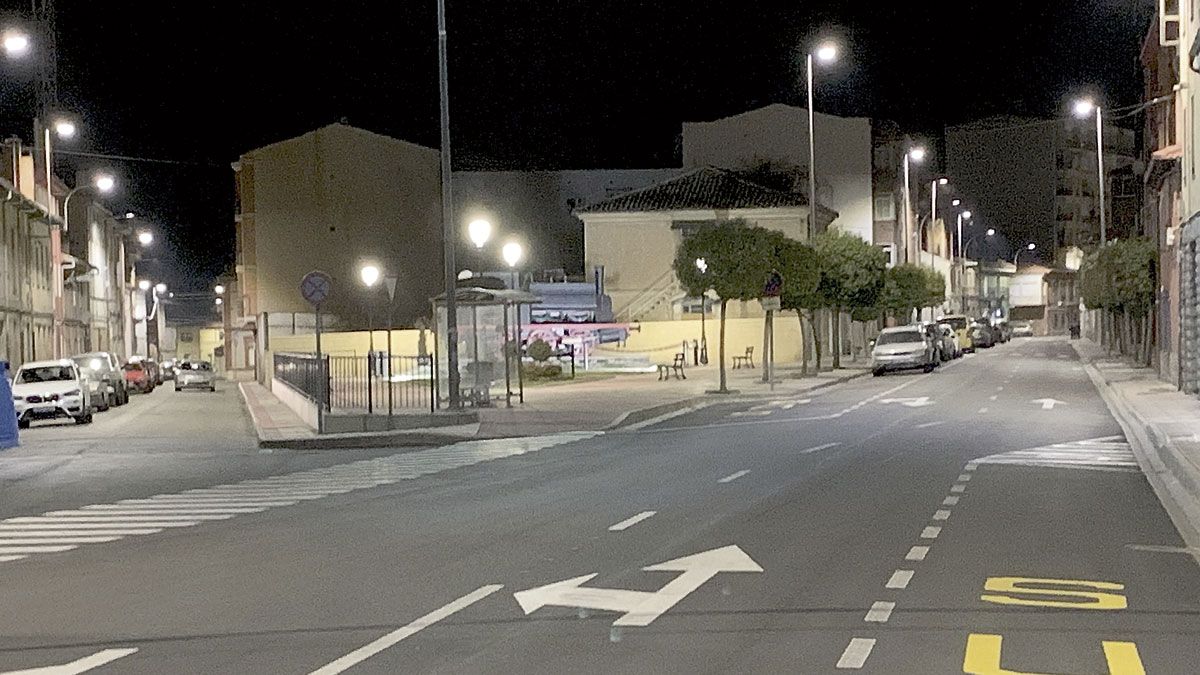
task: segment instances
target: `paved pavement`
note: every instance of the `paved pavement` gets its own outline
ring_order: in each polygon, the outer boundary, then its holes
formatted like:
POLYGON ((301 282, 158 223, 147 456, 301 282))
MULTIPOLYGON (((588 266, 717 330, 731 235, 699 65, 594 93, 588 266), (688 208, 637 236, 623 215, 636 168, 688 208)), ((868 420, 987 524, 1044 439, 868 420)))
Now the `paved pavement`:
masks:
POLYGON ((631 431, 477 441, 247 480, 214 481, 205 489, 130 496, 0 523, 0 591, 0 671, 68 664, 71 672, 140 673, 648 672, 1107 673, 1193 673, 1200 654, 1200 571, 1134 460, 1132 451, 1071 348, 1065 341, 1023 340, 963 359, 934 373, 865 378, 806 394, 712 406, 631 431))

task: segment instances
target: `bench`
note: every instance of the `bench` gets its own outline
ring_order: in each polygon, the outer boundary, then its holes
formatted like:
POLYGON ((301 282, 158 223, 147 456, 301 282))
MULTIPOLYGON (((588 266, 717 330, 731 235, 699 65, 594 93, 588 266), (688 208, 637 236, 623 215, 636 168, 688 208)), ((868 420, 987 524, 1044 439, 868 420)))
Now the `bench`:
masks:
POLYGON ((685 353, 675 353, 673 364, 657 364, 658 380, 669 380, 672 374, 678 379, 687 379, 684 372, 685 358, 685 353))
POLYGON ((747 347, 744 355, 732 357, 733 365, 733 369, 739 369, 744 366, 752 369, 756 367, 753 360, 753 355, 754 347, 752 346, 747 347))

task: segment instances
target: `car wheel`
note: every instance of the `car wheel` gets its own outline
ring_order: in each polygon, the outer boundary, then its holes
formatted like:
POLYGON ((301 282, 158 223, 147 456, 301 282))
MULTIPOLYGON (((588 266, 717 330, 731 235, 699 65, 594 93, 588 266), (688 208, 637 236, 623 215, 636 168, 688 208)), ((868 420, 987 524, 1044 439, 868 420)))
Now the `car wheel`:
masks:
POLYGON ((18 429, 28 429, 30 426, 30 420, 26 419, 18 419, 18 429))
POLYGON ((934 364, 930 363, 927 363, 923 368, 923 372, 928 374, 929 373, 933 372, 934 368, 935 368, 934 364))
POLYGON ((881 376, 885 373, 884 369, 880 368, 877 368, 872 370, 872 375, 876 377, 880 377, 881 376))
POLYGON ((175 392, 179 392, 181 391, 181 387, 177 386, 175 386, 174 389, 175 392))
POLYGON ((87 413, 89 414, 76 416, 74 419, 76 424, 82 425, 92 423, 93 419, 91 412, 87 413))
POLYGON ((215 393, 216 390, 215 385, 213 385, 209 387, 209 391, 213 393, 215 393))
POLYGON ((110 408, 110 402, 107 392, 101 398, 100 404, 97 409, 101 412, 107 412, 110 408))

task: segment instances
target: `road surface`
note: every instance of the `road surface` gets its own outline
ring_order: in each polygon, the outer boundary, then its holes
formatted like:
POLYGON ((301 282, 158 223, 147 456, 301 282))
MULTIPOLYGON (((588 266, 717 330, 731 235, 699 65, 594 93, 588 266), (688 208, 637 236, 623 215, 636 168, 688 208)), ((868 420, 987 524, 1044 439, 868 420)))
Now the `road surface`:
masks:
MULTIPOLYGON (((1200 569, 1142 476, 1125 440, 1066 341, 1017 340, 931 373, 863 378, 796 399, 716 405, 633 432, 583 433, 470 443, 398 454, 341 457, 318 468, 213 480, 202 489, 141 490, 0 522, 0 605, 0 672, 60 665, 50 673, 481 673, 490 672, 1089 673, 1195 673, 1200 662, 1200 569)), ((6 500, 5 512, 34 513, 6 500)))

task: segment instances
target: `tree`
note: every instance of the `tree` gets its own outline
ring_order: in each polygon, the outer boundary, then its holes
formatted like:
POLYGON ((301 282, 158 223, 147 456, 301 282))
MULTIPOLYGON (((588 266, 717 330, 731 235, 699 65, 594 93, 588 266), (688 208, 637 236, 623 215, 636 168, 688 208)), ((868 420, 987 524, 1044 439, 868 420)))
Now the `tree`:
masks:
POLYGON ((935 270, 927 268, 922 268, 925 278, 926 295, 921 307, 934 307, 942 305, 945 301, 945 293, 946 283, 945 276, 941 273, 935 270))
POLYGON ((841 313, 848 308, 871 307, 877 303, 882 289, 886 267, 886 253, 856 236, 835 230, 829 230, 817 236, 813 243, 819 265, 820 275, 817 291, 823 301, 822 306, 830 308, 835 312, 832 357, 834 369, 840 367, 841 343, 841 313))
POLYGON ((889 268, 884 275, 884 285, 880 303, 883 309, 890 311, 898 318, 903 317, 903 323, 911 322, 914 312, 918 312, 929 298, 930 292, 930 283, 925 269, 909 262, 889 268))
MULTIPOLYGON (((817 290, 820 279, 819 266, 815 252, 811 247, 800 242, 785 238, 783 247, 779 252, 779 271, 784 280, 780 299, 782 309, 796 311, 800 326, 801 348, 801 371, 803 375, 808 375, 808 342, 805 331, 805 315, 821 305, 822 300, 817 290)), ((811 313, 807 317, 811 328, 811 313)))
POLYGON ((720 392, 727 393, 726 356, 726 331, 727 303, 731 300, 750 300, 760 297, 768 275, 780 266, 779 252, 784 249, 785 238, 782 234, 759 227, 747 226, 742 220, 720 222, 700 229, 680 244, 673 265, 676 276, 689 295, 699 297, 709 290, 713 291, 720 300, 719 360, 720 392), (698 265, 697 260, 704 260, 703 265, 698 265))
POLYGON ((1111 349, 1114 337, 1118 349, 1123 353, 1134 355, 1143 362, 1150 362, 1151 318, 1155 297, 1157 262, 1157 252, 1153 243, 1143 238, 1116 241, 1107 244, 1088 256, 1081 265, 1079 286, 1082 299, 1089 308, 1101 310, 1105 329, 1102 333, 1102 339, 1111 349), (1140 324, 1140 330, 1135 330, 1136 324, 1140 324))

